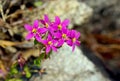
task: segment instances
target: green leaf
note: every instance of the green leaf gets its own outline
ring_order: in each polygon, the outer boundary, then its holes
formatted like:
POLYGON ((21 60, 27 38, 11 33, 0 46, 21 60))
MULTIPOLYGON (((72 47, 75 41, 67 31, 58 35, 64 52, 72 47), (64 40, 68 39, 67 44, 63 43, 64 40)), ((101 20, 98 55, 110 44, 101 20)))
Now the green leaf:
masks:
POLYGON ((34 5, 37 7, 42 5, 43 4, 42 1, 36 1, 38 2, 34 2, 34 5))
POLYGON ((34 63, 36 66, 40 66, 41 62, 41 60, 40 59, 36 59, 35 58, 34 63))
POLYGON ((52 49, 47 55, 46 58, 49 58, 52 53, 52 49))
POLYGON ((40 56, 34 60, 34 64, 37 66, 40 66, 41 65, 41 61, 44 59, 45 55, 43 52, 41 55, 40 53, 40 56))
POLYGON ((10 69, 10 73, 11 75, 15 74, 19 73, 18 72, 16 65, 17 67, 17 63, 16 63, 12 65, 10 69))
POLYGON ((39 43, 35 38, 34 42, 34 46, 35 45, 39 43))
POLYGON ((24 70, 26 74, 26 77, 29 78, 31 77, 31 74, 28 66, 26 66, 25 65, 24 70))
POLYGON ((27 66, 25 66, 24 69, 25 72, 28 72, 29 71, 29 67, 27 66))
POLYGON ((13 74, 17 74, 18 73, 18 69, 17 71, 16 67, 13 68, 12 67, 10 73, 13 74))
POLYGON ((26 77, 29 78, 31 77, 31 73, 30 72, 26 72, 26 77))
POLYGON ((40 54, 40 58, 39 56, 40 60, 44 59, 45 55, 45 53, 40 54))
POLYGON ((5 80, 7 81, 23 81, 21 79, 17 78, 14 78, 10 79, 5 80))

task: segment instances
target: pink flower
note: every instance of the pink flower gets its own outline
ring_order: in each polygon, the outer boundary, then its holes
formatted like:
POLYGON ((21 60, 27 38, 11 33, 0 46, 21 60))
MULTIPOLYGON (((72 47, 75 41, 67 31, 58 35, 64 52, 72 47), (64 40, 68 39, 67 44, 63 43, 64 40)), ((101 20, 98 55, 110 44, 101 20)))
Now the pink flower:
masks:
POLYGON ((80 38, 80 33, 74 30, 71 30, 69 33, 69 40, 67 42, 68 45, 72 46, 72 51, 74 51, 76 45, 79 46, 80 45, 80 41, 78 41, 79 36, 80 38))
POLYGON ((55 51, 57 51, 56 46, 55 48, 56 40, 54 40, 50 34, 49 34, 46 40, 44 40, 41 42, 45 45, 46 49, 46 54, 50 52, 51 49, 55 51))
POLYGON ((40 31, 42 33, 40 28, 39 27, 39 21, 37 20, 35 20, 32 26, 28 24, 26 24, 24 25, 25 29, 29 32, 26 37, 26 40, 28 40, 34 37, 36 38, 36 40, 40 41, 41 39, 40 31))
POLYGON ((74 30, 68 30, 67 27, 68 26, 70 21, 67 19, 63 20, 65 21, 61 21, 61 19, 57 16, 55 17, 55 21, 53 22, 51 22, 48 16, 49 15, 44 15, 44 19, 39 20, 39 21, 37 20, 35 20, 32 26, 28 24, 25 24, 25 29, 29 32, 27 36, 26 37, 27 41, 28 40, 34 37, 37 41, 43 43, 45 45, 46 49, 46 54, 47 54, 52 50, 57 51, 57 47, 61 47, 64 43, 66 43, 70 46, 72 47, 72 51, 74 51, 76 45, 78 46, 80 45, 80 41, 78 41, 79 36, 80 38, 80 33, 74 30), (40 25, 39 23, 40 22, 40 25))
POLYGON ((0 78, 3 77, 5 78, 6 73, 1 69, 0 70, 0 78))
POLYGON ((58 42, 57 46, 59 47, 63 45, 65 41, 66 42, 68 40, 69 30, 64 28, 60 31, 62 32, 58 32, 54 34, 55 38, 57 38, 58 42))
POLYGON ((54 28, 56 30, 62 30, 64 27, 66 29, 70 21, 67 19, 65 19, 62 23, 59 17, 57 16, 55 17, 54 28))
POLYGON ((51 26, 52 24, 48 16, 48 15, 45 14, 44 17, 45 18, 40 20, 40 22, 44 25, 44 29, 45 33, 47 31, 53 32, 51 30, 52 27, 51 26))
POLYGON ((23 68, 26 62, 25 58, 21 55, 23 54, 21 54, 19 55, 17 60, 19 65, 21 69, 23 68))
POLYGON ((50 21, 48 17, 49 16, 45 14, 44 17, 44 19, 39 21, 47 28, 50 27, 51 22, 50 21))

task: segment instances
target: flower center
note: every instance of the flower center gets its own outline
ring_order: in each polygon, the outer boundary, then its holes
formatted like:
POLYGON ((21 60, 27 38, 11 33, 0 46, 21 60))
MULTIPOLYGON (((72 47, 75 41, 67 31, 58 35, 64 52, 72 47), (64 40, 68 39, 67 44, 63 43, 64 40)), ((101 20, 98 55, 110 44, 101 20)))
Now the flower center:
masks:
POLYGON ((66 34, 62 34, 62 37, 65 38, 66 38, 66 34))
POLYGON ((60 30, 61 30, 62 27, 60 23, 58 26, 59 31, 60 30))
POLYGON ((47 43, 50 45, 53 43, 50 41, 47 43))
POLYGON ((31 31, 34 33, 38 32, 37 31, 35 28, 31 31))
POLYGON ((48 23, 46 23, 45 26, 47 29, 49 27, 48 23))
POLYGON ((72 41, 75 42, 76 40, 76 38, 73 38, 72 41))

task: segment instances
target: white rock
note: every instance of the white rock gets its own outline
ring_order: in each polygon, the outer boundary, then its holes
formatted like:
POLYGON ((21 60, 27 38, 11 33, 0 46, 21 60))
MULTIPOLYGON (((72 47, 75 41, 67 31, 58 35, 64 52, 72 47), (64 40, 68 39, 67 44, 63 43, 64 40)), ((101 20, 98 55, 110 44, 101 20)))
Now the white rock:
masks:
MULTIPOLYGON (((102 74, 91 61, 86 58, 86 56, 84 56, 80 49, 77 46, 74 52, 71 51, 71 47, 70 47, 66 45, 65 44, 62 48, 61 47, 57 53, 55 51, 51 56, 51 58, 46 60, 42 63, 42 67, 47 69, 46 70, 47 74, 43 76, 42 80, 39 80, 42 81, 111 81, 106 77, 102 75, 102 74)), ((38 80, 41 78, 37 77, 34 81, 40 81, 38 80)))

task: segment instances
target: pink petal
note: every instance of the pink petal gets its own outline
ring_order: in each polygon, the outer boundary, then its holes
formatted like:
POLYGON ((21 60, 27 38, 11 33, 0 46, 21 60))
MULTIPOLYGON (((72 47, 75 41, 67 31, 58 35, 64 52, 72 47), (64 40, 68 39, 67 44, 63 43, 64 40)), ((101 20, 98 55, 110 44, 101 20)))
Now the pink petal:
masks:
POLYGON ((66 28, 62 28, 62 32, 66 34, 67 34, 67 30, 69 29, 66 28))
POLYGON ((40 22, 44 25, 45 25, 45 21, 44 20, 40 20, 40 22))
POLYGON ((3 72, 0 68, 0 74, 3 73, 3 72))
POLYGON ((58 41, 59 40, 54 40, 56 39, 52 40, 52 43, 55 45, 58 41))
POLYGON ((56 53, 57 52, 57 48, 53 46, 52 47, 52 51, 53 49, 56 53))
POLYGON ((38 32, 42 34, 47 32, 48 29, 46 28, 40 28, 39 27, 38 32))
POLYGON ((36 33, 35 37, 37 41, 41 42, 41 36, 37 34, 36 33))
POLYGON ((70 22, 68 19, 65 19, 62 23, 63 26, 68 26, 70 22))
POLYGON ((49 22, 50 21, 48 17, 49 16, 45 14, 44 16, 45 22, 49 22))
POLYGON ((32 31, 32 26, 28 24, 25 24, 24 26, 27 31, 32 31))
POLYGON ((72 40, 67 40, 66 43, 70 46, 72 46, 73 42, 72 44, 72 40))
POLYGON ((30 32, 30 33, 27 34, 26 39, 27 40, 31 39, 34 35, 34 34, 30 32))
POLYGON ((50 46, 47 46, 46 49, 46 53, 49 53, 51 49, 50 46))
POLYGON ((63 45, 64 44, 64 40, 62 38, 58 43, 57 47, 58 46, 59 47, 63 45))
POLYGON ((47 30, 52 34, 54 34, 55 29, 54 28, 50 26, 50 28, 49 26, 47 30))
POLYGON ((47 41, 52 40, 52 36, 49 34, 47 40, 49 40, 47 41))
POLYGON ((46 40, 42 40, 41 42, 45 45, 47 45, 48 41, 46 40))
POLYGON ((74 51, 75 47, 75 45, 73 45, 72 48, 72 53, 74 51))
POLYGON ((56 33, 54 33, 54 37, 57 38, 62 38, 62 34, 58 32, 56 33))
POLYGON ((1 77, 5 76, 5 72, 4 71, 0 69, 0 75, 1 77))
POLYGON ((80 41, 76 41, 76 45, 79 46, 80 45, 80 41))
POLYGON ((77 32, 76 35, 77 40, 80 36, 80 32, 77 32))
POLYGON ((70 35, 71 38, 74 38, 75 36, 75 32, 76 34, 75 30, 71 30, 70 35))
POLYGON ((61 22, 60 18, 57 16, 55 18, 55 23, 59 25, 61 22))
POLYGON ((57 31, 58 27, 58 24, 55 24, 51 27, 53 27, 53 29, 57 31))
POLYGON ((33 24, 34 27, 37 28, 38 28, 39 25, 39 21, 37 20, 35 20, 33 24))

